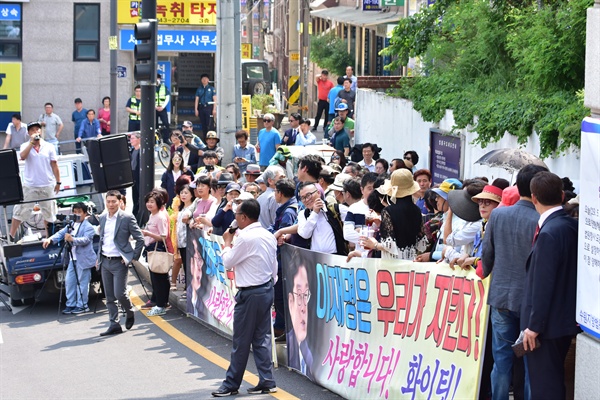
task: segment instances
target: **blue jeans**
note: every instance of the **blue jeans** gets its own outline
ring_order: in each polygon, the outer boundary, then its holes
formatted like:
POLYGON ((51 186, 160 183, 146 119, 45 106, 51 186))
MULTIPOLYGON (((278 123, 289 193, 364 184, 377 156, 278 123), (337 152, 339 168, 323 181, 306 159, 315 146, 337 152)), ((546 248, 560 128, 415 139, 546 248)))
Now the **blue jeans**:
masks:
MULTIPOLYGON (((491 311, 492 333, 492 350, 494 361, 493 369, 491 374, 492 396, 493 400, 509 400, 509 389, 511 384, 512 378, 513 361, 515 356, 511 346, 515 342, 519 335, 520 331, 519 325, 520 321, 519 315, 515 312, 504 309, 500 309, 490 306, 491 311)), ((525 376, 524 396, 526 400, 530 399, 529 378, 525 376)))
POLYGON ((68 267, 65 278, 65 287, 67 300, 65 306, 70 307, 84 308, 88 306, 89 285, 91 278, 91 269, 89 268, 84 269, 77 267, 77 276, 75 274, 75 266, 71 260, 68 267), (79 282, 79 286, 77 283, 77 277, 79 282))

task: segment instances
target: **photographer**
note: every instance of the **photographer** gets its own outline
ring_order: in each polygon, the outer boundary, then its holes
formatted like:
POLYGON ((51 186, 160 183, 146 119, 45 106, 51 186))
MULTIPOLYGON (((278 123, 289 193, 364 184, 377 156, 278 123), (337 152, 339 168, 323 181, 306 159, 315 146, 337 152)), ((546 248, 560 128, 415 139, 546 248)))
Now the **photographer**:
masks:
MULTIPOLYGON (((23 188, 24 202, 53 198, 60 190, 61 183, 55 146, 47 142, 41 137, 41 125, 37 122, 30 122, 27 127, 29 140, 21 145, 19 156, 25 163, 23 178, 23 188)), ((27 221, 31 215, 33 208, 32 204, 19 204, 14 207, 10 235, 14 237, 22 221, 27 221)), ((56 211, 56 204, 54 200, 39 201, 40 207, 46 227, 48 222, 54 222, 56 211)))
POLYGON ((217 153, 213 151, 208 150, 204 152, 203 161, 204 165, 197 170, 196 176, 201 175, 209 175, 213 178, 219 179, 220 174, 224 169, 223 167, 216 165, 218 161, 217 153))
POLYGON ((199 154, 200 150, 195 146, 183 135, 181 131, 176 129, 172 131, 171 140, 173 144, 171 147, 171 157, 175 152, 179 152, 182 154, 184 165, 187 165, 193 172, 200 166, 201 162, 199 154))
POLYGON ((66 256, 70 258, 67 271, 65 278, 65 286, 67 301, 63 314, 79 314, 89 311, 88 302, 89 285, 91 277, 91 268, 95 266, 96 262, 96 255, 93 249, 94 228, 86 219, 87 207, 84 203, 80 202, 72 206, 73 214, 65 227, 49 238, 45 239, 41 244, 45 250, 51 243, 57 243, 64 239, 66 243, 65 250, 66 256))

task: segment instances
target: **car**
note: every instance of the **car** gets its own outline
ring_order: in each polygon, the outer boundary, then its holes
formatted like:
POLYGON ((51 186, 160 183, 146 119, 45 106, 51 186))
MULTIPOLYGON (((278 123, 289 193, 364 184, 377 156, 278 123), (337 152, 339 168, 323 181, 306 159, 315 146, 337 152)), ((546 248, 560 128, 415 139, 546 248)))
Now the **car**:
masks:
POLYGON ((269 94, 272 88, 271 76, 267 62, 263 60, 246 59, 242 59, 241 63, 242 69, 242 94, 246 95, 269 94))

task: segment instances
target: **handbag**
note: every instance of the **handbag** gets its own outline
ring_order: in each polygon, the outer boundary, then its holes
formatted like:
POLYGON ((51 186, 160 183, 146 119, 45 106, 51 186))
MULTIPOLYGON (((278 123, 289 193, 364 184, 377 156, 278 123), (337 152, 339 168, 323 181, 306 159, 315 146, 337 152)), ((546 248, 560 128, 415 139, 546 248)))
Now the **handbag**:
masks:
MULTIPOLYGON (((156 251, 158 242, 156 242, 154 251, 147 252, 148 267, 152 272, 160 274, 167 274, 173 265, 174 261, 174 255, 166 251, 164 252, 156 251)), ((166 250, 166 244, 163 238, 163 242, 165 245, 166 250)))

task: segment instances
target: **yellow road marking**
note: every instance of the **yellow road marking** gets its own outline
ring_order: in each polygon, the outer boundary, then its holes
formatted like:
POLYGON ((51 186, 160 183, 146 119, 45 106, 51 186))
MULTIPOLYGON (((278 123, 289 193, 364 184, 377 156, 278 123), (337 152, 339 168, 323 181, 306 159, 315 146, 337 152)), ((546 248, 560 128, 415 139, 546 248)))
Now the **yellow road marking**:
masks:
MULTIPOLYGON (((158 327, 174 339, 197 354, 204 358, 208 361, 226 370, 228 369, 230 362, 222 357, 201 345, 188 336, 184 334, 160 316, 147 317, 142 311, 142 314, 158 327)), ((283 400, 289 400, 300 399, 278 387, 278 392, 270 394, 272 397, 283 400)), ((255 387, 259 382, 259 377, 251 372, 246 371, 242 379, 255 387)), ((141 311, 141 307, 144 303, 133 290, 130 294, 132 303, 141 311)))

